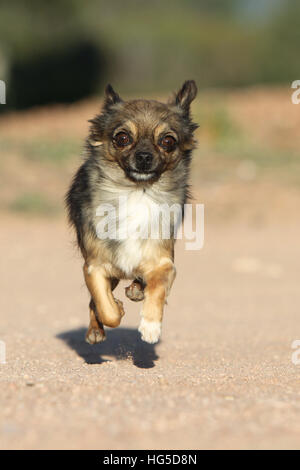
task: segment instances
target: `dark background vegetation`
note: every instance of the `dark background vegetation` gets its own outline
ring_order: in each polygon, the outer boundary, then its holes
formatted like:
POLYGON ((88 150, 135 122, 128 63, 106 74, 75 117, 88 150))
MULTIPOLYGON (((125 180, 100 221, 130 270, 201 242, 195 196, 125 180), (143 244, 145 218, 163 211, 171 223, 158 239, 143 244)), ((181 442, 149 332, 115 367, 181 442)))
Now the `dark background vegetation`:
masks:
POLYGON ((0 80, 5 80, 8 92, 5 106, 0 104, 0 211, 37 216, 53 216, 64 213, 64 195, 71 179, 81 160, 84 139, 88 131, 88 121, 99 111, 105 83, 111 82, 119 93, 126 98, 142 96, 164 100, 187 79, 195 78, 200 92, 192 106, 193 118, 200 126, 196 133, 198 147, 194 154, 192 172, 194 195, 207 205, 207 214, 226 219, 248 212, 248 219, 262 221, 277 207, 283 207, 282 212, 292 204, 299 208, 298 193, 300 186, 300 105, 296 106, 291 103, 291 83, 300 78, 299 44, 300 34, 300 0, 109 0, 0 0, 0 80), (272 201, 270 212, 268 194, 272 201))
POLYGON ((195 78, 200 87, 239 87, 259 83, 283 83, 290 82, 299 76, 300 3, 296 0, 175 0, 170 1, 148 0, 89 0, 85 2, 81 0, 2 0, 0 8, 0 79, 7 81, 8 91, 7 107, 1 106, 1 112, 11 108, 25 108, 35 105, 57 102, 71 102, 101 91, 105 82, 110 81, 125 92, 144 93, 169 90, 188 77, 195 78))

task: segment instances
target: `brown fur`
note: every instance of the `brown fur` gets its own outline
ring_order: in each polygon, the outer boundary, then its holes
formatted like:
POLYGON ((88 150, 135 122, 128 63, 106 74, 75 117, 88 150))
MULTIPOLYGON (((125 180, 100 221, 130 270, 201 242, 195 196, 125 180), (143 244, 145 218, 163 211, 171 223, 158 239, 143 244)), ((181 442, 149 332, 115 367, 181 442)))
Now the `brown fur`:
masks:
MULTIPOLYGON (((120 279, 132 279, 133 283, 127 288, 126 293, 131 300, 139 301, 144 299, 140 329, 144 341, 153 342, 158 341, 165 302, 175 278, 174 255, 174 234, 168 239, 164 239, 161 227, 159 239, 141 239, 136 242, 128 238, 121 241, 98 237, 96 231, 98 221, 96 208, 105 204, 117 205, 119 194, 130 198, 134 214, 137 201, 141 198, 147 206, 157 208, 166 203, 170 208, 173 204, 179 204, 182 208, 188 196, 188 181, 191 152, 195 144, 193 132, 197 126, 190 120, 189 110, 190 104, 196 95, 196 84, 189 80, 167 105, 151 100, 141 100, 123 101, 111 86, 107 87, 103 112, 91 121, 90 133, 87 142, 87 159, 76 174, 67 197, 70 221, 76 228, 78 243, 85 260, 83 271, 86 284, 91 295, 90 310, 90 324, 86 338, 91 344, 105 340, 103 325, 114 327, 119 325, 124 312, 122 302, 114 298, 112 291, 120 279)), ((171 215, 170 224, 172 230, 175 224, 175 215, 171 215)), ((136 218, 144 217, 136 208, 136 218)))

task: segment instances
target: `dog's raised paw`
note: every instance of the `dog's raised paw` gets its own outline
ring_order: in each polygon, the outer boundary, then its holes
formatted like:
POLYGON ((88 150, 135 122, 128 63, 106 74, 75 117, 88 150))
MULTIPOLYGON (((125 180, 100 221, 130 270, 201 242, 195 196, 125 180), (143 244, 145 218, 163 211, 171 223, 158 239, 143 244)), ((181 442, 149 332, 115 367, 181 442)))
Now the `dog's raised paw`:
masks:
POLYGON ((129 286, 125 288, 125 291, 126 295, 130 300, 138 302, 138 301, 142 301, 144 298, 144 293, 143 289, 140 284, 136 282, 131 282, 133 283, 129 286))
POLYGON ((142 340, 148 343, 153 344, 158 342, 160 338, 161 334, 161 322, 151 322, 142 318, 138 331, 141 333, 142 340))
POLYGON ((105 341, 106 337, 104 330, 102 330, 94 328, 89 328, 87 332, 85 337, 85 341, 90 344, 96 344, 105 341))

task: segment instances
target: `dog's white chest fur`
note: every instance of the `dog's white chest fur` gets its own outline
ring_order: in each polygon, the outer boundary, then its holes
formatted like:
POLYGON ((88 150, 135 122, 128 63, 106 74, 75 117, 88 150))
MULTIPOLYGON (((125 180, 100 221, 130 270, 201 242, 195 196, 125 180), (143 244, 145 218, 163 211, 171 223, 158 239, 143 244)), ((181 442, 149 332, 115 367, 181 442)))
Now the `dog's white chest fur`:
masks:
POLYGON ((122 271, 129 277, 131 277, 134 270, 138 267, 141 262, 142 258, 142 245, 140 240, 129 240, 131 239, 125 241, 118 247, 117 251, 116 264, 118 268, 122 271))
POLYGON ((181 219, 181 207, 180 202, 172 199, 172 193, 159 190, 153 188, 145 190, 142 188, 128 189, 117 187, 113 189, 106 190, 101 193, 101 199, 98 203, 97 216, 100 216, 100 222, 96 221, 97 237, 108 240, 115 240, 118 242, 113 249, 113 264, 122 271, 129 278, 134 277, 134 272, 142 262, 148 258, 153 258, 153 254, 156 250, 162 239, 168 239, 173 236, 172 232, 174 225, 179 226, 181 219), (106 205, 114 210, 107 210, 108 215, 105 210, 106 205))
POLYGON ((153 200, 148 194, 141 189, 129 193, 124 199, 125 203, 119 205, 118 222, 119 235, 124 236, 117 250, 116 264, 126 275, 131 276, 132 272, 139 266, 145 254, 146 250, 150 249, 150 244, 157 244, 159 240, 151 239, 151 223, 159 213, 160 209, 160 205, 153 200))

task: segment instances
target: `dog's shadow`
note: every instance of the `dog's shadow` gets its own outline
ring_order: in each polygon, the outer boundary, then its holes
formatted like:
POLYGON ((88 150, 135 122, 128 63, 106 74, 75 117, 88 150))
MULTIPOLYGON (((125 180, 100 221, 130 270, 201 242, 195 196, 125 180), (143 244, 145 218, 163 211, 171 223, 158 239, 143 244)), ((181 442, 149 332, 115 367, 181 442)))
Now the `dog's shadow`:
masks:
POLYGON ((85 342, 85 338, 86 328, 80 328, 63 332, 56 336, 62 340, 81 357, 84 359, 87 364, 99 364, 110 361, 105 359, 101 356, 111 356, 119 360, 125 360, 132 359, 133 364, 137 367, 147 369, 155 366, 154 361, 159 358, 155 351, 155 346, 142 341, 137 330, 130 328, 120 328, 110 330, 106 330, 106 341, 95 345, 90 345, 85 342))

